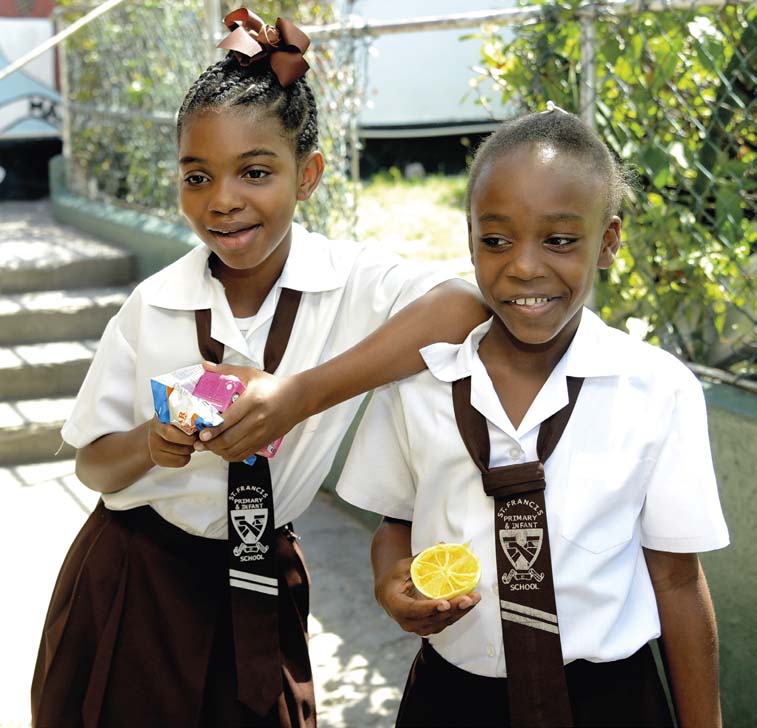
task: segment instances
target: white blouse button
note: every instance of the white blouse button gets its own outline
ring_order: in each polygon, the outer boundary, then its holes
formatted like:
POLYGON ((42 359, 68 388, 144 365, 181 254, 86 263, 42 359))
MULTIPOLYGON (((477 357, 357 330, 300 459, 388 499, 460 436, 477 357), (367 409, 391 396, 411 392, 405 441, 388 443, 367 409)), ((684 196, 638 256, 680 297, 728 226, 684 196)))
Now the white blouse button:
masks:
POLYGON ((487 646, 487 653, 489 657, 494 657, 496 652, 495 649, 494 645, 490 642, 487 646))
POLYGON ((513 447, 509 449, 508 453, 511 459, 516 460, 522 457, 523 453, 521 449, 517 447, 513 447))

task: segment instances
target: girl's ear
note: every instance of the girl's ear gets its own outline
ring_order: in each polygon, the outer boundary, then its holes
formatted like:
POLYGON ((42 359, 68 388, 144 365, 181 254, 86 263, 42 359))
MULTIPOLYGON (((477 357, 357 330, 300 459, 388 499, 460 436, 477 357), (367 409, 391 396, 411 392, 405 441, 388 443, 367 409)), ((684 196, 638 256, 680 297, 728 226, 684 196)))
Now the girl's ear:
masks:
POLYGON ((320 151, 314 149, 299 165, 297 196, 297 201, 304 201, 309 199, 319 183, 324 170, 324 157, 320 151))
POLYGON ((600 269, 606 269, 610 268, 621 245, 621 219, 617 216, 612 216, 604 233, 598 257, 597 266, 600 269))

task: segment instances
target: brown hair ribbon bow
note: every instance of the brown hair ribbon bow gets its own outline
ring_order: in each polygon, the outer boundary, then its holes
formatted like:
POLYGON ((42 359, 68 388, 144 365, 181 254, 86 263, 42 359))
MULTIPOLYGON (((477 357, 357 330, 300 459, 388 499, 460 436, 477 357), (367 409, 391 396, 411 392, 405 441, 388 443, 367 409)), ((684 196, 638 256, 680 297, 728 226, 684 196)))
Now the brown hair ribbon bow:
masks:
POLYGON ((304 75, 310 67, 302 56, 311 43, 309 37, 289 20, 277 18, 275 27, 265 24, 261 18, 246 8, 240 8, 226 15, 224 22, 231 32, 217 47, 232 51, 240 65, 247 66, 264 58, 269 58, 270 66, 282 87, 288 86, 304 75))

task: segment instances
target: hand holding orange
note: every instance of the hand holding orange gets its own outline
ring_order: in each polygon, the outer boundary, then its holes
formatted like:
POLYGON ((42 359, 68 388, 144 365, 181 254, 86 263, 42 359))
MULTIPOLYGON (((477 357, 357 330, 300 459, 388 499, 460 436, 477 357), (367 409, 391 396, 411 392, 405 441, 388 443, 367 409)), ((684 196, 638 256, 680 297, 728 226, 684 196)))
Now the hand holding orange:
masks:
POLYGON ((411 579, 417 590, 425 597, 431 599, 449 599, 469 593, 477 586, 481 575, 480 562, 467 544, 439 543, 424 550, 416 556, 411 565, 411 579))

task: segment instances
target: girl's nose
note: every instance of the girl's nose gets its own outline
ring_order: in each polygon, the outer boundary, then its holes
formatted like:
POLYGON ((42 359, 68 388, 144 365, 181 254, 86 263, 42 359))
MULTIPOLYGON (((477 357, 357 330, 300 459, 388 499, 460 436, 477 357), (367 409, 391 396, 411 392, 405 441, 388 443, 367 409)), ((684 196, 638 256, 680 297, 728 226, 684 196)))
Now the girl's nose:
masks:
POLYGON ((508 275, 523 280, 530 280, 544 276, 544 268, 541 253, 541 246, 537 243, 522 243, 515 244, 511 250, 506 270, 508 275))
POLYGON ((226 215, 243 209, 245 205, 243 196, 237 192, 236 187, 233 181, 229 181, 217 180, 213 187, 212 195, 209 201, 209 207, 211 211, 220 214, 226 215))

